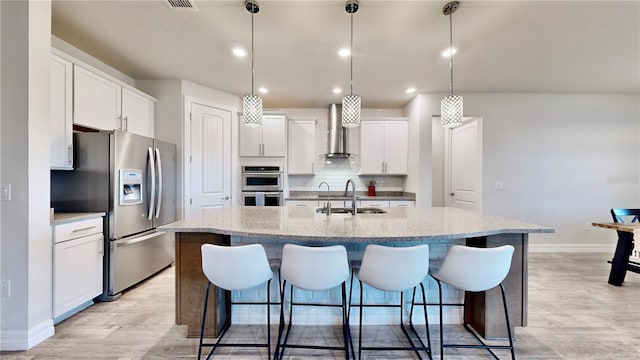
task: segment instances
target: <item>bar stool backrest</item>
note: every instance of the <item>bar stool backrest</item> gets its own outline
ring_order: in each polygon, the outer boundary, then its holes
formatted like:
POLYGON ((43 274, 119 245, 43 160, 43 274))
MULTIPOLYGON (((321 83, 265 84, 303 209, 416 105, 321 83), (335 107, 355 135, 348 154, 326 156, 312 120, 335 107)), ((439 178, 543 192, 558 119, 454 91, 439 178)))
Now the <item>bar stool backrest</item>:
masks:
POLYGON ((467 291, 475 292, 488 290, 498 285, 504 280, 508 273, 511 266, 511 261, 514 250, 514 247, 510 245, 490 248, 480 248, 455 245, 449 249, 449 251, 440 269, 435 275, 439 279, 457 288, 467 291))
POLYGON ((267 258, 266 253, 262 245, 256 244, 237 246, 222 246, 210 244, 205 244, 201 246, 202 259, 202 268, 205 275, 211 283, 222 289, 233 291, 251 288, 264 283, 271 279, 273 274, 267 258))
POLYGON ((368 245, 365 249, 360 270, 358 274, 359 279, 369 285, 380 290, 397 292, 413 288, 423 281, 428 274, 429 268, 429 249, 428 245, 420 245, 408 247, 394 247, 375 245, 368 245))
POLYGON ((283 248, 281 267, 281 276, 292 285, 305 290, 314 291, 328 290, 339 285, 349 277, 349 267, 347 253, 345 247, 340 245, 321 247, 311 247, 292 244, 285 244, 283 248))
POLYGON ((640 209, 629 209, 615 208, 611 210, 611 214, 614 222, 619 223, 631 222, 631 223, 640 221, 640 209))

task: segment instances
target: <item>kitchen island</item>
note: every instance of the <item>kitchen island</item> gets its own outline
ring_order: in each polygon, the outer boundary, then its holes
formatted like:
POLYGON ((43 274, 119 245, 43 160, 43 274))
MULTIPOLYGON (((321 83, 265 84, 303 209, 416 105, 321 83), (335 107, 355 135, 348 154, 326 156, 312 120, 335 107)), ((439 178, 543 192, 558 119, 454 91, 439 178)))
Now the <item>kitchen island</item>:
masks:
MULTIPOLYGON (((313 207, 235 207, 207 210, 200 216, 172 223, 158 229, 176 233, 176 324, 188 324, 188 336, 199 335, 201 310, 204 302, 203 296, 207 281, 201 270, 200 246, 205 243, 219 244, 228 246, 237 244, 260 243, 264 245, 270 258, 277 259, 285 242, 293 242, 308 245, 324 245, 341 244, 347 246, 351 260, 358 260, 367 244, 378 243, 393 246, 408 246, 420 243, 429 243, 431 268, 437 268, 451 245, 459 244, 482 247, 491 247, 510 243, 515 249, 511 270, 505 281, 512 323, 517 326, 527 326, 527 263, 528 233, 553 233, 551 228, 503 218, 485 215, 455 208, 388 208, 384 214, 338 214, 326 215, 317 213, 313 207)), ((463 294, 455 289, 445 289, 445 300, 460 301, 464 295, 468 304, 466 316, 477 330, 487 338, 501 337, 504 330, 501 304, 498 292, 474 293, 463 294)), ((210 336, 215 336, 219 328, 230 319, 229 294, 218 289, 211 304, 211 311, 216 313, 216 326, 208 326, 205 333, 210 336)), ((391 299, 374 289, 367 289, 365 296, 387 302, 391 299)), ((454 309, 443 320, 449 323, 460 323, 463 315, 454 309)), ((233 322, 252 322, 265 318, 237 315, 234 311, 233 322)), ((437 291, 434 284, 428 283, 428 302, 435 302, 437 291)), ((378 323, 385 323, 388 319, 385 314, 375 317, 378 323)), ((319 318, 310 317, 310 322, 317 323, 319 318)))

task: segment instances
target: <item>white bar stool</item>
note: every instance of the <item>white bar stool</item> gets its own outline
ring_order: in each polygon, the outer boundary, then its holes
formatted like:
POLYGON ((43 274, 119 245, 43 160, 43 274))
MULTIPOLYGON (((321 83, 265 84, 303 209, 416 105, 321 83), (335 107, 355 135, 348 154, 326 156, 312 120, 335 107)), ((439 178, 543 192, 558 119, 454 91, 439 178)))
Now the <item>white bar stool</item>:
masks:
MULTIPOLYGON (((497 355, 490 349, 510 349, 512 359, 515 359, 515 355, 505 293, 502 283, 510 270, 514 247, 510 245, 491 248, 481 248, 456 245, 450 248, 440 269, 430 275, 437 281, 439 292, 440 336, 440 359, 444 359, 444 348, 479 348, 486 349, 497 359, 497 355), (487 345, 470 327, 465 317, 463 322, 464 326, 482 345, 454 344, 444 344, 443 339, 443 331, 442 318, 443 314, 442 287, 441 283, 445 283, 458 289, 471 292, 487 291, 499 285, 502 296, 509 340, 509 346, 493 345, 487 345)), ((457 306, 461 304, 451 304, 457 306)))
POLYGON ((262 244, 256 244, 237 246, 222 246, 210 244, 205 244, 201 246, 203 272, 209 281, 206 291, 198 353, 198 359, 200 359, 203 347, 212 347, 206 359, 210 358, 218 347, 263 347, 267 348, 269 358, 271 358, 270 325, 270 285, 273 273, 262 244), (267 338, 265 343, 220 343, 224 336, 231 325, 231 321, 225 324, 215 343, 203 343, 203 339, 210 288, 212 284, 222 289, 230 291, 249 289, 266 283, 267 297, 266 302, 231 302, 230 307, 235 304, 252 305, 266 305, 267 309, 267 338))
POLYGON ((425 290, 422 282, 428 274, 429 268, 429 245, 420 245, 408 247, 392 247, 376 245, 368 245, 365 250, 358 275, 360 286, 360 299, 359 342, 358 358, 360 359, 363 350, 378 351, 403 350, 408 351, 415 351, 416 355, 421 359, 420 351, 424 351, 429 359, 432 359, 430 344, 429 324, 427 314, 425 290), (366 347, 362 346, 362 338, 363 307, 391 307, 400 309, 400 326, 411 346, 393 346, 389 347, 371 346, 366 347), (363 297, 363 284, 383 291, 394 292, 400 292, 400 304, 365 304, 363 297), (425 345, 413 325, 412 319, 416 289, 420 285, 423 301, 423 308, 426 328, 427 344, 425 345), (413 289, 409 322, 410 328, 417 338, 418 343, 414 342, 404 324, 404 305, 403 291, 413 289))
POLYGON ((286 348, 303 348, 310 349, 343 350, 345 354, 345 359, 350 359, 349 351, 351 339, 347 315, 346 288, 346 281, 349 276, 349 267, 346 249, 342 245, 319 247, 312 247, 289 244, 285 244, 283 248, 280 272, 282 280, 281 306, 279 332, 274 359, 282 359, 286 348), (318 306, 341 307, 342 311, 342 325, 344 346, 323 346, 300 344, 287 344, 292 324, 293 305, 300 306, 318 306), (310 291, 325 291, 336 287, 341 285, 341 304, 326 304, 294 302, 294 287, 310 291), (290 289, 289 308, 289 321, 284 339, 282 337, 284 330, 284 305, 285 301, 284 292, 288 283, 290 289))

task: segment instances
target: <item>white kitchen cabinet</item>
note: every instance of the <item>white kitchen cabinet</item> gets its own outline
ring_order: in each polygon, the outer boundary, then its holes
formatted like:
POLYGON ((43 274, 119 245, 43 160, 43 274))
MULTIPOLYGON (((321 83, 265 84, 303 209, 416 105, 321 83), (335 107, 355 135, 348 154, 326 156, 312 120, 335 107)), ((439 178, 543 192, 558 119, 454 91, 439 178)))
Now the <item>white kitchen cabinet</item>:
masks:
POLYGON ((73 98, 73 123, 89 128, 101 130, 113 130, 117 129, 149 137, 154 137, 154 109, 155 103, 153 99, 139 91, 108 79, 78 65, 74 65, 73 98))
POLYGON ((285 204, 286 206, 301 207, 318 207, 318 201, 316 200, 286 200, 285 204))
POLYGON ((50 54, 50 67, 51 71, 50 84, 50 127, 49 131, 50 147, 50 165, 51 169, 60 170, 73 170, 73 140, 72 136, 73 122, 72 114, 73 94, 73 64, 69 61, 63 59, 58 56, 50 54))
POLYGON ((75 310, 90 302, 103 292, 103 251, 104 247, 103 228, 103 218, 96 218, 76 221, 53 226, 53 314, 54 320, 75 310))
POLYGON ((315 130, 316 120, 290 120, 288 123, 288 154, 287 158, 288 164, 288 175, 310 175, 314 174, 315 144, 315 130))
POLYGON ((107 79, 77 65, 74 65, 74 81, 73 85, 74 101, 74 108, 73 123, 79 125, 95 129, 106 130, 112 130, 121 128, 119 117, 121 113, 121 93, 122 89, 121 85, 107 79))
POLYGON ((243 157, 253 156, 254 157, 282 157, 286 156, 286 117, 283 115, 263 115, 263 122, 261 126, 255 127, 250 127, 243 124, 242 116, 239 117, 239 137, 239 155, 243 157))
POLYGON ((387 200, 361 200, 360 202, 360 206, 364 208, 374 207, 379 208, 386 208, 390 207, 389 203, 391 203, 387 200))
POLYGON ((377 175, 406 175, 408 171, 408 122, 405 120, 371 120, 371 121, 361 121, 361 133, 360 174, 377 175))
POLYGON ((141 93, 135 90, 124 87, 122 89, 122 111, 121 118, 122 130, 144 136, 150 137, 154 137, 154 101, 146 97, 141 93))
POLYGON ((390 200, 389 203, 389 207, 415 207, 415 201, 407 200, 390 200))

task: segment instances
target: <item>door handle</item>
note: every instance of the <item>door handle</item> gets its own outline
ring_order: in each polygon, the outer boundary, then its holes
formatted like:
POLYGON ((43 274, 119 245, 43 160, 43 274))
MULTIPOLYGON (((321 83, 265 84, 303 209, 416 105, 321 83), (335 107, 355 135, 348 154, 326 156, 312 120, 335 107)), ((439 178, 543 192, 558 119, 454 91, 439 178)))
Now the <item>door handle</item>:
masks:
POLYGON ((130 245, 148 240, 157 237, 162 236, 166 233, 162 232, 157 232, 149 235, 143 236, 135 239, 119 242, 118 242, 116 246, 119 247, 130 245))
POLYGON ((150 192, 149 211, 148 220, 152 220, 155 204, 155 190, 156 176, 154 158, 153 150, 150 146, 148 149, 149 163, 151 175, 151 188, 150 192))
POLYGON ((224 195, 223 200, 228 200, 231 198, 229 196, 225 196, 224 195))
POLYGON ((450 196, 454 196, 456 194, 452 192, 451 191, 450 196))
POLYGON ((157 199, 158 197, 156 208, 156 213, 155 217, 159 219, 161 205, 162 201, 163 187, 163 180, 162 163, 159 149, 157 148, 156 147, 155 151, 157 162, 158 185, 157 195, 158 193, 157 199))

